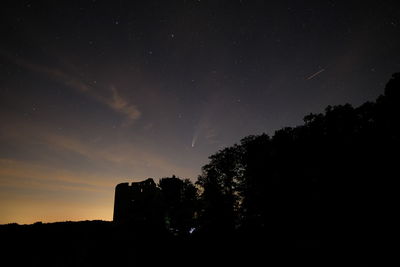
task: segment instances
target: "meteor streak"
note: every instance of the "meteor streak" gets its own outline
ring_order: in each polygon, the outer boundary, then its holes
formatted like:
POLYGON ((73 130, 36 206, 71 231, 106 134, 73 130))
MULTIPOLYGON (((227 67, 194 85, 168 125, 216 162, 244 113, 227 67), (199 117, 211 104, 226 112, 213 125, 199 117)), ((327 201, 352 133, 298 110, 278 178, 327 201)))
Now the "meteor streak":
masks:
POLYGON ((317 72, 311 75, 307 78, 307 80, 311 80, 312 79, 324 71, 326 70, 324 69, 322 69, 317 72))

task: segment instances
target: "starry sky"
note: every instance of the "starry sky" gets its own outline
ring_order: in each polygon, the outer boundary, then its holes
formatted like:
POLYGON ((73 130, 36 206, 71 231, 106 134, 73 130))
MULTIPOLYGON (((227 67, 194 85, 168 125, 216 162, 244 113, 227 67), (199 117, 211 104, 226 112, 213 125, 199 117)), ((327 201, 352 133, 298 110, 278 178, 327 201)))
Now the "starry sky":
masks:
POLYGON ((150 177, 159 178, 174 175, 195 181, 210 155, 250 134, 272 133, 280 127, 301 125, 304 114, 322 112, 327 105, 350 103, 356 106, 379 96, 392 73, 400 70, 400 9, 397 1, 252 1, 248 0, 214 1, 23 1, 2 1, 0 19, 0 223, 25 223, 73 220, 112 219, 114 187, 117 183, 137 181, 150 177))

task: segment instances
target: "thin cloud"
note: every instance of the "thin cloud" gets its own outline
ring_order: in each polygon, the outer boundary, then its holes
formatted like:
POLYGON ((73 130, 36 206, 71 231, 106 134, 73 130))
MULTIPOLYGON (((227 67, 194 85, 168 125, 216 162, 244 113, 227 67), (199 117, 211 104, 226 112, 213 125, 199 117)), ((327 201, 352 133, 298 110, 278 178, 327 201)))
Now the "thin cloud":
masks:
POLYGON ((141 117, 141 113, 137 106, 131 103, 125 98, 123 98, 117 88, 113 87, 109 88, 101 87, 107 90, 98 90, 101 89, 99 85, 95 86, 86 83, 80 79, 73 76, 57 68, 50 68, 46 66, 32 63, 22 59, 11 56, 0 50, 0 55, 12 62, 31 71, 37 72, 45 75, 76 90, 77 91, 86 95, 98 102, 103 104, 114 111, 124 115, 129 119, 129 122, 135 121, 141 117))
MULTIPOLYGON (((57 155, 62 155, 66 152, 78 155, 88 160, 93 164, 98 165, 108 170, 118 170, 120 178, 122 173, 124 177, 132 176, 141 179, 148 177, 153 177, 155 178, 176 173, 182 177, 195 178, 197 175, 193 170, 175 163, 168 158, 138 143, 134 144, 130 143, 117 143, 113 142, 112 144, 104 143, 100 146, 97 144, 85 141, 79 138, 72 136, 63 135, 50 130, 43 126, 30 123, 15 123, 0 126, 0 140, 6 140, 11 143, 18 144, 29 147, 33 144, 41 144, 43 151, 47 151, 43 156, 56 158, 57 155), (30 132, 29 136, 25 135, 26 132, 30 132)), ((109 178, 115 181, 121 179, 114 176, 109 178)))
POLYGON ((114 186, 113 182, 104 177, 87 173, 78 173, 42 165, 14 159, 0 158, 0 184, 3 189, 5 186, 10 187, 19 188, 24 187, 32 189, 35 188, 53 190, 67 190, 84 191, 107 192, 114 186))
POLYGON ((132 120, 136 120, 140 118, 141 114, 141 113, 135 105, 129 104, 127 100, 123 98, 122 98, 115 87, 111 87, 112 95, 112 101, 109 101, 107 104, 113 109, 128 116, 128 118, 132 120))
POLYGON ((129 167, 134 167, 136 173, 140 173, 148 175, 156 172, 158 176, 172 174, 173 171, 182 176, 189 177, 195 177, 192 170, 179 166, 159 155, 141 147, 127 143, 109 146, 105 145, 100 148, 97 146, 84 142, 83 142, 76 138, 59 135, 47 134, 46 135, 43 141, 54 149, 58 149, 62 151, 67 151, 78 154, 86 158, 96 162, 101 162, 110 166, 126 168, 129 167))

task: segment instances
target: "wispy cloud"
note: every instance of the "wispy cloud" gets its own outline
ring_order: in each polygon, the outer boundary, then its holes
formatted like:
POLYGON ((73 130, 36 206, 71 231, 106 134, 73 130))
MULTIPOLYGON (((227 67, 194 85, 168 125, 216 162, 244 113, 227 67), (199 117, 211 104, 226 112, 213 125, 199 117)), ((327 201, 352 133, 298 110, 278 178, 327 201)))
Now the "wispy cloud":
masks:
POLYGON ((111 87, 112 95, 112 100, 106 103, 111 107, 111 108, 121 113, 123 113, 127 115, 129 119, 133 120, 137 120, 141 115, 141 113, 135 105, 131 104, 125 99, 120 95, 115 87, 111 87))
MULTIPOLYGON (((110 179, 115 183, 120 180, 122 175, 126 179, 130 179, 134 178, 141 179, 148 177, 158 178, 163 176, 175 174, 181 176, 189 178, 194 178, 198 175, 194 170, 175 163, 169 157, 152 150, 140 142, 131 143, 129 142, 105 141, 100 144, 91 142, 86 139, 72 135, 68 135, 53 131, 44 126, 26 122, 22 123, 13 122, 5 125, 0 125, 0 141, 14 144, 28 148, 40 144, 40 149, 34 151, 44 160, 57 161, 57 157, 65 155, 71 155, 76 158, 80 157, 86 160, 92 166, 99 166, 100 169, 107 170, 110 179), (30 133, 29 136, 25 135, 26 131, 30 133)), ((74 168, 67 162, 60 162, 67 168, 74 168)))
POLYGON ((51 134, 46 134, 44 141, 46 144, 54 149, 58 149, 61 153, 67 151, 78 154, 90 160, 117 168, 124 169, 132 169, 133 171, 132 175, 136 176, 136 178, 142 179, 146 177, 152 176, 156 178, 167 175, 176 174, 182 176, 195 178, 196 174, 193 174, 193 170, 174 164, 174 163, 162 156, 136 144, 124 143, 109 145, 104 144, 104 145, 100 147, 96 145, 85 142, 73 137, 51 134))
POLYGON ((67 190, 84 191, 107 192, 114 186, 113 182, 105 177, 88 173, 73 172, 66 170, 49 166, 44 166, 37 163, 33 163, 21 160, 2 158, 0 158, 0 184, 1 188, 8 187, 20 188, 23 187, 31 189, 52 190, 62 191, 67 190))
POLYGON ((81 79, 62 70, 57 68, 51 68, 47 66, 33 63, 23 59, 12 56, 5 52, 0 50, 0 56, 7 59, 17 65, 32 71, 40 73, 69 87, 89 97, 115 111, 126 116, 130 122, 135 121, 141 117, 141 113, 137 106, 133 104, 121 95, 115 86, 102 86, 99 84, 95 85, 87 83, 81 79))

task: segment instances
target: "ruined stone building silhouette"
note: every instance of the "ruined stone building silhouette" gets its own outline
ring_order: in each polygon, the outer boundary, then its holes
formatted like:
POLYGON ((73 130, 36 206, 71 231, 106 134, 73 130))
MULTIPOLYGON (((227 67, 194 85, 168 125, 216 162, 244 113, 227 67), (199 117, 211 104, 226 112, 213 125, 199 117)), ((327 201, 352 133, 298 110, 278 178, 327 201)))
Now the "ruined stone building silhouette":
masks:
POLYGON ((114 222, 121 223, 153 224, 158 222, 162 218, 159 205, 159 198, 160 196, 158 187, 152 178, 149 178, 141 182, 125 183, 118 184, 115 189, 115 196, 113 220, 114 222))

